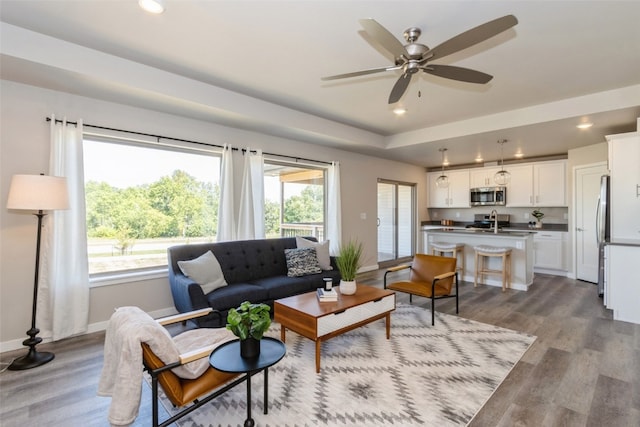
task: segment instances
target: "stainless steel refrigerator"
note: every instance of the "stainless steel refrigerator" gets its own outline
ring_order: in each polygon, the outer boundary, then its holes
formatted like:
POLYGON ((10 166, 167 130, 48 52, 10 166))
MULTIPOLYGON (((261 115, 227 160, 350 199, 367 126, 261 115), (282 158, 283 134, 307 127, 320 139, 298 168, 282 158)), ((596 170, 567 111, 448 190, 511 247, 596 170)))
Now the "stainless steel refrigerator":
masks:
POLYGON ((596 215, 596 226, 597 240, 599 247, 598 286, 598 293, 601 298, 604 294, 605 280, 605 247, 610 238, 610 216, 609 212, 610 204, 610 175, 605 175, 601 177, 601 184, 600 193, 597 206, 596 215))

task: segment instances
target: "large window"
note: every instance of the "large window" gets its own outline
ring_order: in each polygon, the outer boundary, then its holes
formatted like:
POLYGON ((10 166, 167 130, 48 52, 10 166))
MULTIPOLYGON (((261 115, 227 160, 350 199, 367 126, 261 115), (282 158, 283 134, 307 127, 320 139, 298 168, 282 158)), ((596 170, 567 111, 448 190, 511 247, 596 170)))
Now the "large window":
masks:
POLYGON ((265 162, 265 229, 267 237, 292 236, 312 236, 324 241, 326 196, 325 187, 325 169, 302 166, 265 162))
POLYGON ((89 263, 89 271, 92 276, 157 268, 167 264, 166 247, 177 244, 215 241, 216 236, 219 195, 219 178, 220 156, 212 152, 165 146, 154 146, 117 141, 108 141, 84 139, 84 163, 89 263))

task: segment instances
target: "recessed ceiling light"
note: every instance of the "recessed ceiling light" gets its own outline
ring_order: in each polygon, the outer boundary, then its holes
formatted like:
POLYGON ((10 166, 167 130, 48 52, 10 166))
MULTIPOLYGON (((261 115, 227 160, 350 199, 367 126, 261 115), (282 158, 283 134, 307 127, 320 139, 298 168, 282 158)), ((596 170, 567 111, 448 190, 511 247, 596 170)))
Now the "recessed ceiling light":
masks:
POLYGON ((521 152, 518 152, 514 154, 514 157, 519 158, 521 158, 525 155, 521 152))
POLYGON ((482 162, 483 160, 482 156, 480 155, 479 155, 475 158, 475 162, 482 162))
POLYGON ((583 122, 585 123, 581 123, 576 126, 579 129, 587 129, 593 126, 593 123, 589 122, 583 122))
POLYGON ((165 8, 164 4, 164 0, 138 0, 139 6, 144 10, 150 13, 159 14, 164 12, 165 8))
POLYGON ((403 107, 396 107, 398 108, 394 108, 393 113, 397 115, 404 115, 407 111, 407 109, 403 107))

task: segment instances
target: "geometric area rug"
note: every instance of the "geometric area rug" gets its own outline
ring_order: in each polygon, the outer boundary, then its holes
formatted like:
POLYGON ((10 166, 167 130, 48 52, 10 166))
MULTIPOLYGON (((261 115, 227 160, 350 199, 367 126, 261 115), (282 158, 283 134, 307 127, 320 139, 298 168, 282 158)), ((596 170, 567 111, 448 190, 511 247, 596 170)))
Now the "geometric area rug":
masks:
MULTIPOLYGON (((431 315, 428 309, 399 303, 391 316, 391 339, 386 339, 384 320, 380 320, 324 342, 321 351, 321 373, 315 374, 315 343, 287 330, 286 356, 269 370, 269 414, 263 414, 263 373, 252 376, 252 414, 257 426, 271 427, 278 426, 463 426, 468 424, 535 340, 534 336, 437 312, 435 326, 431 326, 431 315)), ((242 426, 246 415, 246 386, 241 384, 178 422, 178 426, 242 426)), ((279 338, 281 325, 274 323, 266 335, 279 338)), ((163 404, 169 413, 173 412, 171 405, 163 404)))

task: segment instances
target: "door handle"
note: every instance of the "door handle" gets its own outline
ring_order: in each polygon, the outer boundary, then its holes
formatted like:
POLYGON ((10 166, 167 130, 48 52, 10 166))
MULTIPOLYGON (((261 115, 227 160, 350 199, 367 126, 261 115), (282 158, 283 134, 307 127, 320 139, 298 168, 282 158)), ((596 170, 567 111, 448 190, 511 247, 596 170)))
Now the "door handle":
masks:
MULTIPOLYGON (((596 210, 596 220, 595 218, 596 226, 596 240, 599 246, 601 242, 601 229, 602 226, 600 222, 601 198, 600 200, 600 196, 597 201, 596 210)), ((603 238, 605 234, 602 234, 603 238)))
POLYGON ((584 231, 585 230, 579 227, 577 227, 576 230, 582 232, 580 231, 584 231))

